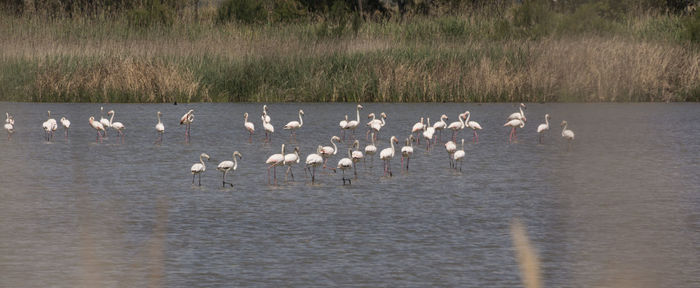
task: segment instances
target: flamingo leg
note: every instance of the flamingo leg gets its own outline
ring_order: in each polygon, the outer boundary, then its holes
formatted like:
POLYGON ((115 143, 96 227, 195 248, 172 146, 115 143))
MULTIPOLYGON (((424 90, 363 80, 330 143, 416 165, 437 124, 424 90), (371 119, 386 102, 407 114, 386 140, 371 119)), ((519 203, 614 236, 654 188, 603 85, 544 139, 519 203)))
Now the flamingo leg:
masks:
POLYGON ((391 169, 390 158, 389 160, 388 158, 387 163, 389 174, 389 176, 392 177, 393 175, 391 169))
POLYGON ((478 136, 477 137, 477 133, 476 130, 473 130, 473 143, 476 143, 477 140, 476 140, 478 136))
POLYGON ((289 170, 292 178, 292 181, 294 181, 294 177, 293 173, 292 166, 289 166, 289 170))
POLYGON ((409 170, 409 165, 410 157, 408 157, 406 163, 406 170, 409 170))
POLYGON ((194 183, 195 175, 193 172, 192 176, 193 174, 192 183, 193 185, 194 183))
POLYGON ((274 185, 277 185, 276 176, 276 166, 273 167, 274 177, 274 185))
POLYGON ((315 181, 315 166, 313 166, 312 169, 312 174, 311 172, 312 176, 312 183, 316 182, 315 181))
POLYGON ((198 173, 198 185, 201 186, 201 173, 198 173))

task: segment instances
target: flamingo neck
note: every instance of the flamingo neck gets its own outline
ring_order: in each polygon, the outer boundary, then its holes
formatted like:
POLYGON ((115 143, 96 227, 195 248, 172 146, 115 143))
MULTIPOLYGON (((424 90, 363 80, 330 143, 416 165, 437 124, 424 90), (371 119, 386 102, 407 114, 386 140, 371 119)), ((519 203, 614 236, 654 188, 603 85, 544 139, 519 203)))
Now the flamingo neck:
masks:
POLYGON ((112 113, 112 114, 109 122, 111 127, 112 123, 114 116, 115 113, 112 113))
POLYGON ((381 120, 381 125, 379 125, 383 127, 385 124, 385 122, 384 117, 381 117, 380 122, 381 120))
POLYGON ((462 119, 462 115, 460 114, 458 117, 461 124, 461 129, 464 129, 465 125, 464 119, 462 119))
POLYGON ((301 112, 299 112, 299 117, 300 123, 299 127, 301 127, 303 125, 303 121, 301 112))
POLYGON ((337 152, 337 147, 335 143, 334 144, 333 139, 332 137, 330 141, 333 146, 334 149, 333 154, 334 156, 337 152))
POLYGON ((522 106, 519 107, 520 114, 523 118, 524 117, 524 113, 522 109, 522 106))
POLYGON ((393 155, 395 150, 394 145, 394 141, 395 137, 392 137, 390 140, 391 147, 392 157, 393 155))
POLYGON ((464 150, 464 142, 465 144, 464 139, 462 139, 461 146, 462 146, 462 150, 464 150))
POLYGON ((359 112, 360 108, 358 106, 356 109, 356 120, 359 124, 360 122, 360 116, 359 112))
POLYGON ((469 124, 468 123, 470 118, 470 114, 471 113, 467 114, 467 119, 466 117, 465 123, 469 124))
POLYGON ((284 155, 285 153, 285 144, 282 144, 281 149, 281 154, 284 155))
POLYGON ((548 129, 549 129, 549 124, 548 117, 545 117, 545 123, 548 129))
POLYGON ((205 165, 203 159, 203 158, 200 154, 200 163, 203 165, 205 165))
POLYGON ((162 124, 161 119, 161 117, 159 113, 157 116, 158 120, 158 124, 162 124))
POLYGON ((237 161, 235 153, 233 156, 233 160, 234 164, 232 169, 235 170, 237 169, 237 161))

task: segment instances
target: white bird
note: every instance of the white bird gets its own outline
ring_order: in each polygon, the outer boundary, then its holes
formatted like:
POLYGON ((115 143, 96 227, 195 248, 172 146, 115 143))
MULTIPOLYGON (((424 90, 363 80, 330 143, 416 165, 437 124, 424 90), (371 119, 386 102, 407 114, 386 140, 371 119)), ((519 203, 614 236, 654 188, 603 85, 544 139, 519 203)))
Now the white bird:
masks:
POLYGON ((244 113, 244 125, 245 129, 249 132, 249 143, 252 143, 252 135, 253 135, 255 130, 254 125, 253 123, 248 121, 249 114, 247 113, 248 112, 244 113))
POLYGON ((449 124, 447 128, 452 130, 453 132, 452 137, 452 141, 454 142, 456 138, 455 138, 457 131, 464 129, 465 125, 463 117, 465 117, 464 114, 464 113, 458 115, 458 121, 455 121, 449 124))
POLYGON ((47 111, 48 117, 46 121, 42 123, 42 126, 46 133, 47 137, 47 141, 49 141, 53 139, 54 131, 56 131, 58 126, 57 127, 57 123, 55 119, 51 118, 51 110, 47 111))
POLYGON ((192 180, 192 184, 194 184, 194 181, 195 175, 198 175, 198 185, 201 186, 201 175, 204 171, 205 173, 206 167, 203 158, 205 158, 208 160, 210 159, 209 155, 205 154, 207 153, 202 153, 200 156, 200 162, 196 163, 191 166, 191 172, 193 176, 192 180))
MULTIPOLYGON (((425 130, 426 126, 424 123, 424 117, 421 117, 419 122, 415 123, 412 128, 411 130, 411 134, 423 132, 425 130)), ((420 137, 417 137, 417 144, 419 144, 420 137)))
POLYGON ((355 140, 352 146, 353 150, 351 155, 354 166, 353 166, 355 178, 357 178, 357 174, 356 169, 357 164, 361 159, 365 159, 363 154, 361 150, 360 152, 360 147, 359 140, 355 140))
MULTIPOLYGON (((458 160, 460 163, 460 169, 459 167, 460 173, 462 170, 462 166, 463 160, 465 156, 464 145, 464 139, 462 139, 462 145, 461 150, 454 151, 453 158, 455 162, 455 167, 458 160)), ((456 170, 456 167, 455 168, 456 170)))
POLYGON ((345 137, 345 130, 347 130, 348 116, 346 113, 344 120, 342 120, 339 122, 339 126, 341 130, 341 136, 343 140, 345 137))
POLYGON ((322 147, 321 154, 321 155, 324 159, 324 163, 323 168, 326 168, 328 159, 330 157, 337 154, 337 147, 335 143, 332 141, 340 141, 340 138, 337 136, 332 136, 330 140, 332 147, 330 146, 326 146, 322 147))
POLYGON ((105 130, 104 129, 103 133, 106 138, 106 129, 110 128, 110 124, 108 119, 104 118, 104 109, 101 105, 100 109, 101 111, 101 116, 99 122, 101 124, 102 124, 105 130))
POLYGON ((270 142, 271 140, 272 135, 274 132, 274 126, 269 122, 264 120, 269 118, 270 117, 265 114, 264 113, 261 117, 261 118, 263 122, 263 130, 264 128, 266 139, 265 137, 265 142, 270 142))
POLYGON ((273 169, 274 175, 274 185, 277 185, 276 178, 276 167, 284 164, 285 144, 282 144, 281 149, 281 153, 279 154, 274 154, 269 157, 266 161, 267 162, 265 163, 270 165, 267 170, 268 178, 268 185, 270 182, 270 169, 273 169))
POLYGON ((290 141, 292 136, 294 137, 294 141, 296 141, 296 135, 295 131, 303 126, 303 121, 302 116, 304 115, 304 111, 300 109, 298 113, 299 119, 299 121, 291 121, 287 123, 287 124, 283 126, 283 129, 292 131, 290 132, 290 137, 290 141))
POLYGON ((124 139, 124 134, 123 129, 124 131, 125 127, 121 122, 113 122, 113 119, 115 115, 115 111, 114 110, 110 110, 107 115, 111 115, 109 122, 109 123, 112 128, 117 130, 119 135, 121 137, 122 143, 124 139))
POLYGON ((526 108, 526 106, 524 103, 520 103, 519 106, 519 112, 515 112, 510 115, 507 119, 508 120, 515 120, 513 119, 521 120, 524 122, 526 122, 527 121, 523 111, 523 108, 526 108))
POLYGON ((91 116, 89 119, 89 124, 96 130, 97 134, 96 142, 101 142, 102 138, 102 134, 99 132, 102 131, 104 132, 105 130, 104 126, 100 123, 101 122, 95 121, 94 116, 91 116))
POLYGON ((356 120, 352 120, 347 122, 346 129, 352 130, 353 139, 354 139, 355 131, 358 126, 359 126, 360 122, 360 115, 359 111, 363 109, 363 106, 359 104, 356 107, 356 120))
POLYGON ((450 167, 453 168, 455 167, 453 159, 453 156, 457 149, 456 146, 455 142, 451 141, 449 141, 445 143, 445 147, 447 154, 448 152, 448 156, 450 163, 450 167))
POLYGON ((267 112, 268 110, 268 109, 267 105, 263 105, 262 120, 267 123, 271 123, 271 119, 267 112))
POLYGON ((478 122, 474 121, 469 121, 470 117, 470 113, 471 112, 467 111, 465 113, 467 116, 466 121, 465 119, 466 126, 472 129, 473 131, 473 143, 479 142, 478 141, 478 135, 477 130, 482 130, 482 128, 478 122))
POLYGON ((545 123, 541 124, 537 127, 537 132, 539 135, 539 143, 542 144, 542 139, 544 132, 548 131, 550 127, 549 125, 549 121, 551 118, 549 114, 545 114, 545 123))
POLYGON ((414 138, 412 133, 406 140, 406 145, 401 148, 401 156, 402 154, 401 163, 403 169, 404 158, 406 158, 406 163, 405 167, 407 171, 409 169, 409 165, 410 157, 411 157, 413 153, 413 149, 412 142, 414 138))
POLYGON ((11 138, 11 135, 15 132, 14 127, 14 121, 13 116, 10 116, 9 113, 6 112, 6 122, 4 125, 4 129, 7 131, 8 135, 8 140, 12 139, 11 138))
POLYGON ((377 151, 377 147, 375 146, 374 139, 374 135, 372 135, 371 144, 366 145, 364 149, 365 155, 367 155, 367 157, 371 157, 371 167, 373 167, 373 155, 375 155, 377 151))
POLYGON ((287 178, 287 174, 291 173, 292 181, 294 181, 293 171, 291 170, 293 165, 298 163, 300 162, 299 149, 298 147, 295 147, 293 153, 291 153, 284 155, 284 161, 283 165, 288 167, 285 176, 285 182, 287 178))
POLYGON ((190 139, 190 128, 191 124, 194 120, 194 111, 195 110, 191 109, 181 117, 180 121, 180 125, 186 125, 185 138, 186 143, 188 143, 190 139))
POLYGON ((60 120, 61 123, 64 128, 64 134, 67 139, 68 128, 69 130, 71 123, 66 117, 62 117, 60 120))
POLYGON ((509 142, 512 142, 514 138, 517 140, 516 127, 523 128, 525 124, 525 122, 521 120, 517 119, 513 119, 504 124, 504 127, 508 126, 512 128, 510 134, 509 138, 509 142))
POLYGON ((159 111, 157 111, 157 114, 158 122, 155 126, 155 128, 157 132, 159 135, 158 140, 157 138, 156 143, 161 144, 162 142, 164 131, 164 125, 161 120, 161 115, 163 114, 159 111))
POLYGON ((370 130, 366 131, 368 136, 370 132, 374 132, 374 136, 375 140, 378 138, 378 134, 381 128, 386 124, 384 120, 388 117, 387 116, 383 111, 380 115, 380 119, 376 119, 374 113, 370 113, 367 118, 373 118, 367 124, 370 130))
POLYGON ((217 169, 218 170, 222 172, 223 172, 223 182, 222 184, 224 188, 226 184, 230 184, 231 188, 234 185, 230 182, 226 182, 226 176, 229 171, 235 171, 237 168, 237 161, 236 157, 238 157, 242 160, 242 156, 238 151, 234 151, 232 155, 233 161, 223 161, 218 164, 217 169))
POLYGON ((562 128, 562 132, 561 134, 564 139, 568 140, 568 151, 572 150, 571 149, 572 141, 574 140, 575 136, 574 132, 573 131, 568 129, 568 123, 567 121, 563 121, 561 124, 562 128))
POLYGON ((341 169, 343 176, 342 174, 343 185, 345 185, 346 179, 351 185, 351 179, 349 178, 345 178, 344 173, 345 170, 350 168, 353 167, 353 163, 351 154, 352 152, 352 148, 348 148, 348 156, 349 157, 340 159, 337 165, 337 169, 341 169))
POLYGON ((380 153, 380 159, 384 160, 384 176, 386 176, 387 171, 391 177, 392 175, 390 161, 394 156, 395 152, 394 143, 398 143, 397 137, 393 136, 390 139, 390 142, 391 146, 392 147, 383 149, 380 153))
POLYGON ((427 121, 427 125, 424 125, 423 137, 426 139, 426 150, 430 150, 430 146, 435 132, 435 128, 431 125, 430 124, 430 119, 428 116, 427 121))
MULTIPOLYGON (((434 124, 433 123, 433 128, 437 131, 439 131, 439 134, 440 142, 442 142, 441 136, 442 132, 446 127, 447 129, 447 123, 444 121, 448 119, 448 117, 444 114, 442 114, 439 121, 434 124)), ((436 143, 438 139, 436 137, 434 143, 436 143)))
POLYGON ((305 163, 306 165, 306 169, 311 173, 312 177, 312 183, 315 182, 315 167, 320 166, 323 162, 323 157, 321 156, 321 152, 323 148, 320 144, 317 148, 316 153, 309 154, 306 159, 305 163))

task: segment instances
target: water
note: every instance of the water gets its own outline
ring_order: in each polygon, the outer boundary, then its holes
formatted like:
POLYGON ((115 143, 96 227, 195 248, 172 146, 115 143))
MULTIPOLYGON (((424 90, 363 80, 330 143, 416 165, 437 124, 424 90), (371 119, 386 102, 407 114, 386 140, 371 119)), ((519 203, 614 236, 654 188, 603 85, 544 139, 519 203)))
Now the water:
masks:
MULTIPOLYGON (((700 167, 699 105, 695 104, 528 104, 528 121, 518 143, 508 144, 504 117, 517 110, 513 104, 367 104, 361 114, 363 124, 369 112, 386 112, 389 117, 380 135, 379 149, 387 148, 389 135, 398 135, 402 146, 411 126, 423 115, 434 121, 444 112, 452 123, 466 109, 484 127, 478 144, 471 144, 471 130, 459 134, 466 139, 467 159, 462 173, 450 169, 443 144, 428 153, 417 147, 409 172, 401 172, 399 153, 392 163, 394 177, 382 177, 382 165, 376 154, 373 170, 360 166, 358 179, 343 187, 340 173, 319 172, 317 185, 310 185, 300 166, 294 169, 295 181, 284 182, 283 169, 277 169, 280 186, 267 185, 265 159, 290 140, 282 125, 297 118, 299 107, 306 113, 298 138, 303 160, 318 145, 329 145, 330 137, 339 133, 338 124, 344 114, 355 117, 354 104, 271 104, 270 113, 277 132, 271 144, 261 145, 260 104, 105 105, 127 127, 125 144, 120 144, 112 130, 103 144, 95 144, 95 133, 86 121, 91 114, 99 118, 99 104, 32 104, 0 103, 0 111, 15 114, 17 131, 10 142, 1 137, 0 156, 0 287, 181 287, 282 286, 305 287, 353 286, 368 287, 516 287, 521 282, 509 232, 513 218, 522 220, 540 257, 546 287, 700 287, 700 167), (47 109, 57 119, 65 115, 74 123, 67 141, 60 132, 50 144, 42 138, 47 109), (234 149, 244 154, 237 171, 228 175, 235 187, 222 188, 217 162, 229 160, 234 149), (189 168, 203 151, 211 156, 200 187, 193 186, 189 168), (177 125, 180 116, 189 109, 196 109, 190 145, 183 144, 184 127, 177 125), (546 112, 552 114, 552 130, 538 146, 535 130, 546 112), (577 136, 570 152, 560 136, 560 120, 567 120, 577 136), (166 131, 163 146, 153 146, 157 111, 162 110, 166 131), (249 112, 258 132, 252 145, 243 126, 243 112, 249 112)), ((345 142, 329 163, 334 164, 347 153, 345 142)), ((364 126, 356 131, 364 146, 364 126)))

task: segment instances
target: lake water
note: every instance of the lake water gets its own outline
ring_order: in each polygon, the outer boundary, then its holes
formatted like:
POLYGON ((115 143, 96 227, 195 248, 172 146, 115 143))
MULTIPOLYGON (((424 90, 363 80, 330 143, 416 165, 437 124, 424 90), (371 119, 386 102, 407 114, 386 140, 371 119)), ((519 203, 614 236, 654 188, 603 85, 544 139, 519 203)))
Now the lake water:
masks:
MULTIPOLYGON (((387 112, 388 118, 377 145, 380 150, 388 146, 388 136, 397 134, 401 147, 412 126, 422 115, 434 121, 444 112, 452 123, 466 109, 483 128, 479 143, 471 144, 471 131, 463 130, 458 139, 465 138, 467 154, 462 173, 451 169, 442 143, 429 152, 417 147, 408 172, 401 170, 399 153, 392 163, 393 177, 382 177, 382 163, 375 154, 374 167, 360 166, 352 185, 342 186, 341 173, 318 172, 316 185, 311 185, 300 166, 294 168, 295 181, 285 182, 283 170, 278 168, 279 186, 267 185, 265 158, 279 152, 281 143, 290 145, 288 132, 281 129, 287 121, 298 120, 297 109, 305 109, 304 125, 297 133, 303 161, 319 145, 330 145, 330 136, 339 134, 338 123, 346 113, 355 118, 354 104, 270 104, 270 112, 276 131, 271 144, 262 145, 261 104, 196 104, 164 105, 105 104, 127 128, 125 142, 121 144, 112 130, 102 144, 95 144, 95 133, 86 120, 93 114, 99 119, 99 104, 36 104, 0 103, 0 111, 15 115, 17 131, 10 140, 0 137, 0 287, 334 287, 517 287, 521 283, 509 228, 514 218, 522 221, 540 257, 545 287, 700 287, 700 104, 528 104, 528 121, 517 142, 509 145, 505 117, 518 109, 512 104, 366 104, 360 119, 365 124, 369 112, 387 112), (41 125, 49 109, 57 120, 66 115, 73 123, 67 140, 60 129, 52 143, 46 142, 41 125), (243 154, 237 170, 228 177, 236 186, 222 189, 218 162, 230 159, 235 149, 243 154), (193 186, 189 169, 203 151, 211 156, 200 186, 193 186), (190 145, 184 143, 184 128, 177 121, 188 109, 196 110, 190 145), (162 110, 166 131, 162 147, 154 145, 156 112, 162 110), (552 130, 538 146, 536 126, 544 121, 544 113, 552 114, 552 130), (560 122, 566 119, 577 137, 570 152, 561 136, 560 122), (243 112, 249 112, 257 130, 251 145, 243 125, 243 112)), ((334 166, 346 153, 347 141, 339 145, 340 152, 329 161, 334 166)), ((364 126, 357 130, 363 148, 366 143, 364 126)))

